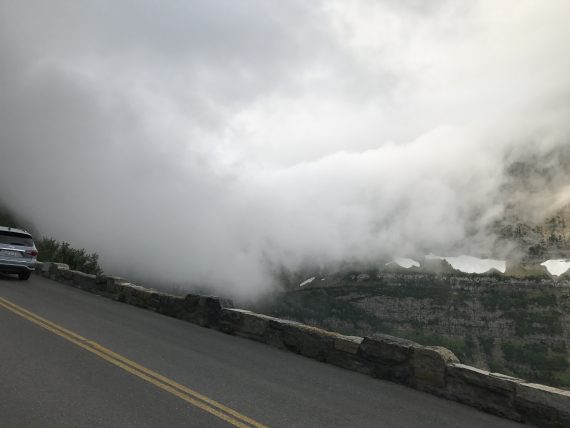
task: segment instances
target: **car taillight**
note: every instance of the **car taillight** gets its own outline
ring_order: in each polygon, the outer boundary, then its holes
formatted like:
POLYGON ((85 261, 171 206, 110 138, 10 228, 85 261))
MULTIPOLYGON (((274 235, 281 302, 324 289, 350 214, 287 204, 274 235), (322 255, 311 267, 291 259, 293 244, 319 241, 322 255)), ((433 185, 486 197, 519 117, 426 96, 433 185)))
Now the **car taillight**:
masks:
POLYGON ((35 257, 38 255, 38 251, 36 250, 28 250, 27 249, 26 254, 30 256, 35 257))

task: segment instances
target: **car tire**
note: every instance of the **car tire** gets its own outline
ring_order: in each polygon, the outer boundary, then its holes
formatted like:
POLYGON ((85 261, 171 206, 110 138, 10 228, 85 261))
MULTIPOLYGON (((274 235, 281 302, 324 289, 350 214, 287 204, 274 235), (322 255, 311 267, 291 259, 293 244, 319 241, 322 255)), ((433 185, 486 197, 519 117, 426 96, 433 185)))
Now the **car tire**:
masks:
POLYGON ((24 273, 19 273, 18 276, 20 280, 28 280, 30 278, 31 274, 31 272, 22 272, 24 273))

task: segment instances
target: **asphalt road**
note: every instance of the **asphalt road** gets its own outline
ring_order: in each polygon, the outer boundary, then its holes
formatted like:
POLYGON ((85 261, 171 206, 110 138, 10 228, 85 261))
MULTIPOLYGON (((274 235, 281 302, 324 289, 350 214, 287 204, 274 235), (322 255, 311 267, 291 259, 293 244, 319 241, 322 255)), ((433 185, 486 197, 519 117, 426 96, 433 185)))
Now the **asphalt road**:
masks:
POLYGON ((132 365, 113 362, 115 358, 138 364, 142 373, 156 373, 239 413, 258 423, 272 427, 514 427, 518 424, 483 413, 471 408, 391 383, 377 380, 251 341, 227 335, 91 294, 36 276, 25 282, 0 275, 0 302, 7 302, 0 306, 0 427, 227 427, 233 424, 200 406, 201 399, 194 404, 182 398, 188 395, 162 387, 155 377, 137 374, 132 365), (10 302, 30 312, 8 310, 10 302), (55 324, 34 321, 36 314, 55 324), (70 333, 64 333, 49 325, 65 327, 70 333), (73 339, 73 332, 85 339, 73 339), (119 356, 106 357, 112 351, 119 356))

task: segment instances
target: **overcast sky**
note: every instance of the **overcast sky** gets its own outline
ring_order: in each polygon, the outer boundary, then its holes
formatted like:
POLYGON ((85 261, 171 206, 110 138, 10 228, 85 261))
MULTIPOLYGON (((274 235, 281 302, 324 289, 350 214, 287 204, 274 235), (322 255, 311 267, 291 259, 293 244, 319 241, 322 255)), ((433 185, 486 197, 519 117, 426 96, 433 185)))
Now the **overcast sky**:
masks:
MULTIPOLYGON (((0 198, 22 215, 32 219, 41 232, 100 253, 106 271, 178 282, 206 283, 221 289, 252 295, 272 288, 272 270, 283 267, 294 270, 308 263, 328 264, 346 260, 376 261, 389 255, 405 256, 427 251, 485 251, 491 239, 483 230, 503 212, 501 189, 506 164, 524 154, 542 154, 569 147, 570 33, 570 4, 567 0, 419 1, 234 1, 0 1, 0 198)), ((568 202, 569 188, 560 179, 552 200, 568 202)))

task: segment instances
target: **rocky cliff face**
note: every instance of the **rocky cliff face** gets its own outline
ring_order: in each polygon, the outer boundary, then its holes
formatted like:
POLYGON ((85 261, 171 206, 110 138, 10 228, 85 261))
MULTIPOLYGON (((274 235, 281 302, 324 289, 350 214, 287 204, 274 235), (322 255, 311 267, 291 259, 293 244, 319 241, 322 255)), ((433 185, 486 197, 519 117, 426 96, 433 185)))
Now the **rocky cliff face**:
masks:
POLYGON ((497 224, 497 232, 501 240, 511 243, 513 247, 519 250, 523 259, 529 261, 535 261, 562 258, 570 258, 570 204, 543 219, 539 221, 524 221, 520 218, 514 215, 497 224))
POLYGON ((522 154, 508 162, 504 182, 500 190, 505 216, 495 226, 494 231, 502 243, 510 243, 524 259, 531 260, 570 257, 570 142, 567 147, 562 147, 542 153, 522 154))
POLYGON ((570 387, 570 281, 564 279, 557 281, 546 279, 509 279, 496 275, 481 275, 384 273, 378 277, 363 279, 347 276, 343 282, 331 287, 314 286, 285 294, 271 303, 265 303, 261 310, 276 316, 285 317, 349 334, 367 335, 378 331, 415 340, 424 344, 445 346, 453 350, 465 363, 545 383, 570 387))

